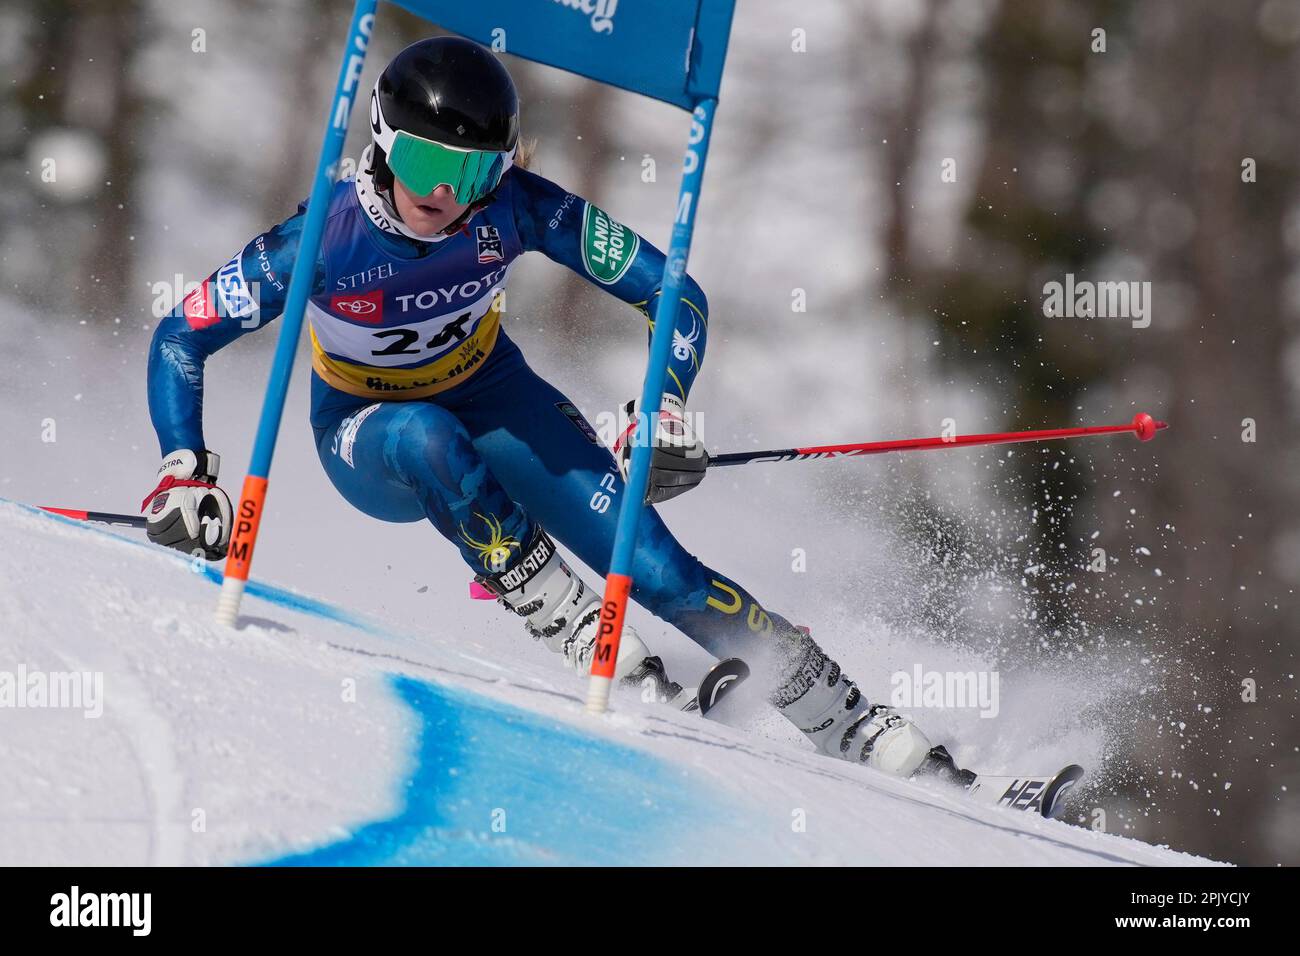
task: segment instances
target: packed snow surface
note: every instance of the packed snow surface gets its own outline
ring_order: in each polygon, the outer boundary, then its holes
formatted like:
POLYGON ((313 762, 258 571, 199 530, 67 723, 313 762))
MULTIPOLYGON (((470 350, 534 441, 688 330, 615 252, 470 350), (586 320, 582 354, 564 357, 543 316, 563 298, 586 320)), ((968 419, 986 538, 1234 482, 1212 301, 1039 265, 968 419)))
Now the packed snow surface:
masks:
POLYGON ((954 790, 901 780, 818 756, 792 735, 698 718, 624 692, 603 719, 583 714, 582 683, 506 616, 493 628, 410 634, 367 614, 268 584, 252 585, 236 629, 212 622, 219 570, 148 545, 131 531, 83 525, 0 500, 1 575, 0 692, 0 864, 655 864, 1178 865, 1207 861, 1117 836, 973 803, 954 790))

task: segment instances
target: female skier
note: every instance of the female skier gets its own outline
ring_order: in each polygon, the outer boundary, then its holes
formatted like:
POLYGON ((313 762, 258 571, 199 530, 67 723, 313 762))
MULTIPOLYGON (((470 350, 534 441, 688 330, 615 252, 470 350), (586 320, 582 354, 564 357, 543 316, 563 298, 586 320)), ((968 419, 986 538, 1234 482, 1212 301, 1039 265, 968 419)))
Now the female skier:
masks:
MULTIPOLYGON (((608 566, 630 449, 621 437, 612 456, 572 402, 531 369, 501 326, 502 297, 511 266, 524 252, 538 250, 650 317, 659 292, 665 257, 656 247, 594 205, 524 168, 519 158, 518 100, 509 72, 488 50, 462 38, 433 38, 403 50, 380 75, 369 102, 372 137, 355 178, 339 181, 332 193, 307 314, 312 348, 311 421, 321 464, 342 497, 366 514, 393 523, 426 519, 461 552, 483 589, 526 620, 527 630, 581 674, 589 669, 601 598, 569 568, 555 547, 557 539, 603 576, 608 566)), ((737 584, 688 554, 651 507, 641 520, 632 598, 716 655, 749 658, 774 705, 825 753, 907 776, 926 763, 930 744, 912 722, 881 705, 871 705, 816 643, 737 584)), ((220 458, 205 447, 201 418, 205 358, 281 314, 304 219, 300 212, 254 239, 159 323, 147 365, 149 408, 163 454, 157 486, 144 502, 151 541, 215 559, 225 556, 231 527, 231 501, 216 484, 220 458)), ((648 503, 668 499, 700 483, 708 460, 683 411, 705 347, 709 311, 701 288, 690 278, 676 318, 672 359, 655 435, 648 503)), ((615 676, 642 675, 649 651, 632 629, 624 629, 615 676)))

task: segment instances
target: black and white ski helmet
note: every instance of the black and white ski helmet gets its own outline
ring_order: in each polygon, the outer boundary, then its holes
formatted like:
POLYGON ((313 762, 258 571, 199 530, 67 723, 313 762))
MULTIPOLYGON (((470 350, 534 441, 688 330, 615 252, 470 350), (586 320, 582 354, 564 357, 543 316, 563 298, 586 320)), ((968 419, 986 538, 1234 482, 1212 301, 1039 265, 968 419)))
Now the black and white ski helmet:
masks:
POLYGON ((371 131, 375 149, 377 184, 381 189, 391 187, 391 175, 382 141, 397 130, 456 149, 502 153, 508 169, 519 139, 519 108, 516 88, 505 66, 488 49, 466 38, 447 36, 420 40, 403 49, 386 67, 376 83, 371 100, 371 131))

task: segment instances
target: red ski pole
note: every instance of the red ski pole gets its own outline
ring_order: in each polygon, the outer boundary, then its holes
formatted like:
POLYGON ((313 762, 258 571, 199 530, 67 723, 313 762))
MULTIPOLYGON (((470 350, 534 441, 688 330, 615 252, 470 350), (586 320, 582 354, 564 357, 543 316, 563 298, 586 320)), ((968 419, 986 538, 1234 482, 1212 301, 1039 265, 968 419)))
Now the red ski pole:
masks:
POLYGON ((94 511, 61 508, 49 506, 36 506, 41 510, 77 520, 116 525, 120 525, 143 529, 147 523, 147 518, 143 516, 94 511))
POLYGON ((1143 441, 1150 441, 1158 431, 1169 426, 1166 422, 1158 421, 1146 413, 1138 413, 1130 424, 1085 427, 910 439, 733 453, 710 456, 709 467, 736 465, 760 461, 790 461, 878 454, 908 451, 1065 439, 1130 432, 1143 441))

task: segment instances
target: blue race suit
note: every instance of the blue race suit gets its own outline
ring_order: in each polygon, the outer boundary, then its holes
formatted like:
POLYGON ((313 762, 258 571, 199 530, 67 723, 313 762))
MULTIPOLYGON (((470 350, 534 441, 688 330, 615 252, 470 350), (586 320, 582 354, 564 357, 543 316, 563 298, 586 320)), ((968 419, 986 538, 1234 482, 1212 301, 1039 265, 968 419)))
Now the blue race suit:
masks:
MULTIPOLYGON (((510 169, 493 199, 457 233, 437 243, 416 241, 385 228, 385 210, 359 182, 341 180, 333 191, 307 314, 312 345, 311 420, 320 459, 332 483, 355 508, 384 521, 407 522, 426 518, 453 544, 476 573, 513 568, 538 524, 602 576, 608 571, 623 481, 613 457, 575 406, 529 367, 500 324, 505 283, 516 258, 536 249, 650 316, 659 293, 665 256, 654 246, 595 206, 522 167, 510 169)), ((301 205, 298 214, 254 239, 159 323, 149 357, 149 407, 162 452, 205 448, 201 422, 204 361, 236 338, 280 316, 305 214, 301 205)), ((757 650, 752 641, 798 642, 800 635, 786 619, 765 610, 745 589, 687 553, 651 507, 641 519, 632 577, 633 599, 720 657, 757 650)), ((690 277, 676 323, 667 388, 685 400, 705 349, 708 307, 701 288, 690 277)))

